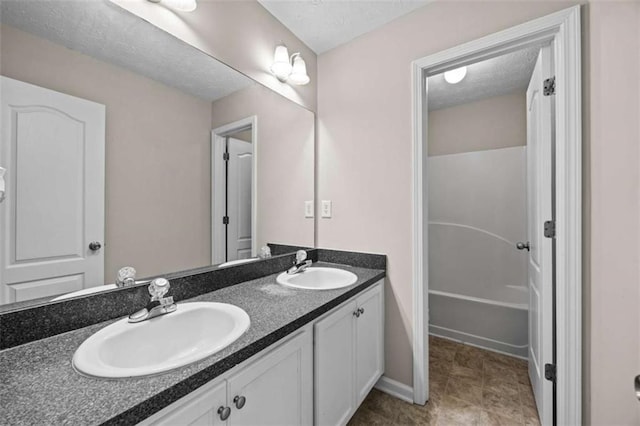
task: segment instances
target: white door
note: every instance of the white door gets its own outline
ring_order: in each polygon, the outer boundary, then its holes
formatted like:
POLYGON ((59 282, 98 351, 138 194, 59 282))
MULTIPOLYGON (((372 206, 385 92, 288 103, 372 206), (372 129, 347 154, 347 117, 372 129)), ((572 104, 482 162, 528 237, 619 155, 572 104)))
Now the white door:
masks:
POLYGON ((314 325, 315 336, 314 361, 315 392, 314 396, 315 424, 319 426, 333 426, 346 424, 356 410, 355 359, 356 350, 355 331, 355 319, 354 314, 357 308, 356 302, 352 301, 314 325))
POLYGON ((544 222, 552 219, 552 180, 553 166, 552 159, 552 119, 551 96, 545 96, 543 92, 544 80, 552 76, 552 72, 550 47, 543 47, 539 54, 526 95, 527 107, 527 158, 528 237, 530 245, 528 273, 529 277, 529 374, 542 424, 551 425, 553 421, 553 389, 552 382, 545 379, 545 364, 553 362, 553 290, 552 239, 544 237, 544 222))
POLYGON ((312 343, 312 333, 308 331, 301 334, 228 379, 227 404, 232 410, 227 425, 262 426, 291 426, 312 424, 313 372, 312 343))
POLYGON ((0 166, 6 169, 6 198, 0 205, 0 303, 21 301, 58 294, 104 284, 104 258, 102 249, 90 250, 91 242, 104 243, 104 173, 105 107, 99 104, 1 76, 0 87, 2 109, 1 122, 0 166))
POLYGON ((384 343, 383 286, 377 285, 372 289, 366 292, 357 299, 359 314, 356 318, 356 366, 357 405, 361 404, 383 373, 384 369, 384 343))
POLYGON ((250 258, 252 254, 252 189, 253 147, 251 143, 229 137, 227 151, 229 155, 227 183, 227 213, 229 220, 227 227, 227 261, 250 258))

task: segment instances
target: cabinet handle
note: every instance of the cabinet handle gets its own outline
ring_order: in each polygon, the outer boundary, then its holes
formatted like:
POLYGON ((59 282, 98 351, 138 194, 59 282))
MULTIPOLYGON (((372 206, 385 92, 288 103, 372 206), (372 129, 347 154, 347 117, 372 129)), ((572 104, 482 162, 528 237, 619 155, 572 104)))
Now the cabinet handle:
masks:
POLYGON ((364 314, 364 312, 365 312, 363 308, 359 308, 359 310, 360 314, 364 314))
POLYGON ((217 411, 217 412, 219 415, 221 420, 224 421, 228 419, 230 415, 231 411, 230 407, 226 407, 220 406, 217 411))
POLYGON ((359 309, 353 312, 353 317, 354 315, 357 319, 360 315, 360 313, 359 309))
POLYGON ((237 409, 242 409, 244 406, 246 402, 246 398, 243 396, 235 396, 233 400, 234 403, 237 409))

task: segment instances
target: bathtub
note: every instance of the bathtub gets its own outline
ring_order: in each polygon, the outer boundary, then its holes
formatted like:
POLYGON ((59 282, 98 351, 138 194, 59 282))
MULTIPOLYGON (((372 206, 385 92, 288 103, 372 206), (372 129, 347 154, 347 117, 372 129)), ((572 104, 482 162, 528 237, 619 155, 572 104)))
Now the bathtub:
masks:
POLYGON ((429 294, 429 334, 459 341, 490 350, 507 354, 526 359, 528 355, 528 306, 524 304, 505 303, 439 291, 431 290, 429 294))

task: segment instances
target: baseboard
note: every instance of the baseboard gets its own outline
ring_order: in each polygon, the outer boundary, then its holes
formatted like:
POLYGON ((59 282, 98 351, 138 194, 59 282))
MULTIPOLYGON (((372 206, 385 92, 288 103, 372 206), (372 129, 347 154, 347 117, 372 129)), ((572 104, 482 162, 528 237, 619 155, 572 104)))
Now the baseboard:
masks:
POLYGON ((383 375, 377 382, 374 387, 379 390, 404 401, 411 403, 413 403, 413 388, 402 383, 389 378, 383 375))

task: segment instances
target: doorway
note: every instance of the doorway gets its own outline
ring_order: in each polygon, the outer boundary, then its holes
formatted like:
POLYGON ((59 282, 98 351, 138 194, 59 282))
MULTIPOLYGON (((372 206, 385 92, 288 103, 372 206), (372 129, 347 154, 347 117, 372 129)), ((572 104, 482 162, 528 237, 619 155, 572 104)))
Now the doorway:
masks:
MULTIPOLYGON (((414 217, 414 403, 423 404, 429 399, 429 349, 428 328, 430 313, 429 309, 431 265, 429 214, 429 167, 428 152, 429 122, 427 114, 430 91, 428 77, 519 50, 544 45, 550 47, 550 57, 555 69, 554 76, 544 75, 545 79, 555 77, 555 108, 551 115, 557 125, 552 133, 555 144, 550 144, 546 163, 556 175, 555 194, 548 197, 555 206, 555 216, 548 211, 535 220, 537 229, 545 234, 545 222, 550 221, 547 231, 551 237, 544 241, 546 246, 553 244, 555 251, 555 268, 545 268, 545 289, 556 282, 557 286, 545 295, 555 297, 556 324, 550 324, 552 339, 545 333, 544 342, 552 342, 553 334, 557 336, 556 357, 545 352, 544 365, 536 371, 549 377, 556 391, 555 396, 557 411, 551 420, 546 416, 541 423, 581 424, 581 232, 581 191, 580 28, 580 8, 577 6, 418 60, 413 63, 414 91, 414 182, 413 189, 414 217), (555 164, 549 160, 555 156, 555 164)), ((543 309, 553 309, 553 300, 547 296, 543 309)), ((550 180, 552 172, 540 174, 550 180)), ((551 315, 544 315, 540 317, 548 321, 551 315)))
POLYGON ((254 116, 237 121, 213 130, 212 139, 212 265, 256 257, 256 186, 257 142, 257 120, 254 116))
MULTIPOLYGON (((470 423, 481 413, 512 423, 549 424, 553 422, 553 387, 544 378, 544 361, 553 362, 552 257, 551 239, 544 239, 541 217, 552 218, 552 165, 551 93, 543 96, 544 76, 552 74, 549 45, 529 47, 469 64, 454 70, 429 76, 427 168, 429 278, 430 389, 433 397, 450 397, 474 407, 466 413, 470 423)), ((446 419, 448 411, 438 413, 446 419)))

